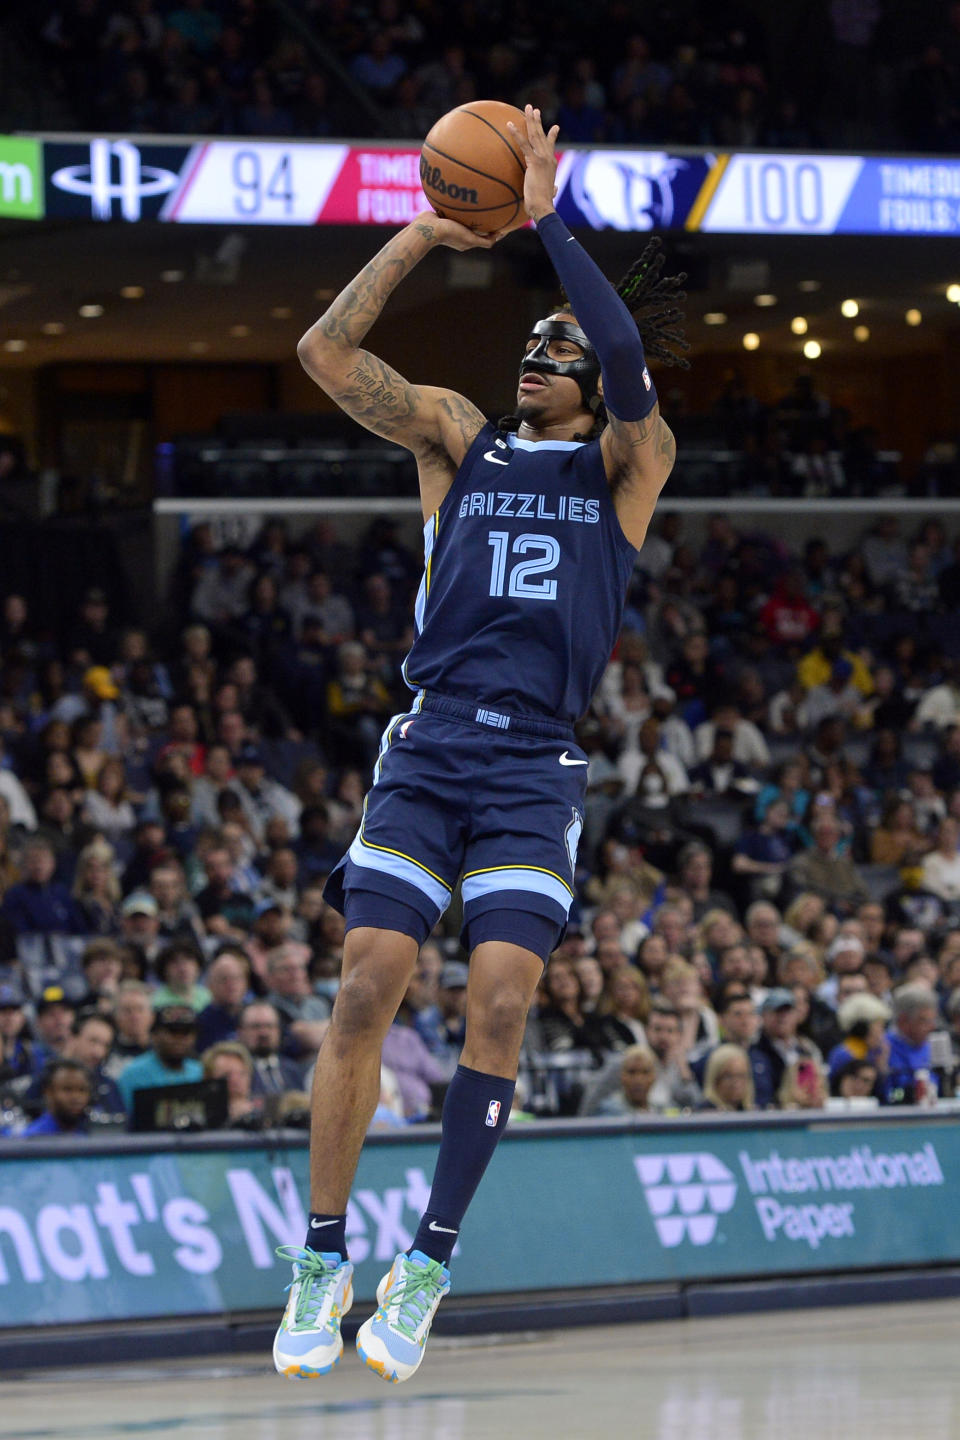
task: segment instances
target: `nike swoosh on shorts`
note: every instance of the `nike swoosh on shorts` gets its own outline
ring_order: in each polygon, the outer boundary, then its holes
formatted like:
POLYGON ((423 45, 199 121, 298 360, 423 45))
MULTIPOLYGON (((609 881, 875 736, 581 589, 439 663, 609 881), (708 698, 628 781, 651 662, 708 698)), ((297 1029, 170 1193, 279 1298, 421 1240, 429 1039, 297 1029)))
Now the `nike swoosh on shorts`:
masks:
POLYGON ((564 766, 570 766, 587 765, 589 761, 569 758, 569 752, 564 751, 559 758, 559 763, 564 766))

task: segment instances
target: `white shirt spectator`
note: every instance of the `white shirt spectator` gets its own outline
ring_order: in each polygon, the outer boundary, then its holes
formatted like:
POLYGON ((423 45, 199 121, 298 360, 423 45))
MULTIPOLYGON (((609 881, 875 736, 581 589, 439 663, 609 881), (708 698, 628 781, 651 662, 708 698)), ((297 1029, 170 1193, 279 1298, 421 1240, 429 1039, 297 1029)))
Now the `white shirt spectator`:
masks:
MULTIPOLYGON (((655 764, 662 774, 666 788, 666 799, 686 792, 689 788, 689 781, 684 767, 676 757, 663 749, 658 750, 655 756, 648 758, 639 748, 622 752, 617 761, 617 768, 624 781, 628 794, 636 793, 639 779, 648 764, 655 764)), ((648 794, 645 798, 652 800, 652 796, 648 794)))
MULTIPOLYGON (((729 728, 733 728, 733 759, 748 768, 766 770, 771 762, 769 749, 759 729, 754 723, 739 717, 729 728)), ((693 737, 698 760, 707 760, 712 756, 715 742, 715 725, 713 721, 706 721, 697 726, 693 737)))
POLYGON ((960 688, 947 682, 933 687, 923 695, 914 717, 920 727, 931 724, 943 729, 960 722, 960 688))
POLYGON ((925 856, 922 864, 923 878, 923 887, 947 902, 960 900, 960 853, 948 858, 938 851, 932 851, 925 856))
POLYGON ((23 785, 12 771, 0 768, 0 793, 7 802, 10 812, 10 823, 15 826, 19 825, 31 831, 37 828, 37 819, 34 807, 23 785))

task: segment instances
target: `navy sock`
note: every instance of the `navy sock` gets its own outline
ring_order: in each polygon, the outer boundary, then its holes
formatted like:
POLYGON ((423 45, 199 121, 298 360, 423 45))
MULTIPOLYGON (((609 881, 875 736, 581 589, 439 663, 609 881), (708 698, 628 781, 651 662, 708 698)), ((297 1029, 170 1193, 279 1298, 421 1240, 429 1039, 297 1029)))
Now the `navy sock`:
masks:
POLYGON ((460 1224, 480 1182, 508 1120, 515 1088, 515 1081, 479 1072, 459 1065, 447 1091, 442 1112, 442 1138, 430 1198, 412 1246, 432 1259, 448 1264, 459 1233, 460 1224))
POLYGON ((310 1212, 305 1248, 324 1253, 339 1253, 343 1259, 347 1259, 346 1224, 346 1214, 334 1215, 310 1212))

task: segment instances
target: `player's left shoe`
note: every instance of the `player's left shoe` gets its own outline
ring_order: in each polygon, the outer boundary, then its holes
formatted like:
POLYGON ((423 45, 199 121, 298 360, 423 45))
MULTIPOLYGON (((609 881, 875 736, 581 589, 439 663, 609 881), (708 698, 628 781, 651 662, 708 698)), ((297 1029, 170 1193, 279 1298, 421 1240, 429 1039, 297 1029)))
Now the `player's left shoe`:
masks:
POLYGON ((390 1271, 381 1281, 377 1290, 378 1310, 360 1327, 357 1337, 357 1350, 365 1365, 386 1380, 394 1384, 409 1379, 420 1365, 434 1316, 441 1300, 450 1291, 450 1272, 441 1263, 416 1250, 409 1256, 402 1252, 396 1256, 390 1271))
POLYGON ((279 1257, 293 1262, 293 1280, 287 1288, 289 1297, 274 1343, 273 1354, 276 1371, 289 1378, 316 1378, 329 1372, 339 1361, 343 1348, 341 1321, 351 1307, 353 1299, 353 1265, 336 1253, 318 1253, 308 1248, 282 1246, 276 1252, 279 1257))

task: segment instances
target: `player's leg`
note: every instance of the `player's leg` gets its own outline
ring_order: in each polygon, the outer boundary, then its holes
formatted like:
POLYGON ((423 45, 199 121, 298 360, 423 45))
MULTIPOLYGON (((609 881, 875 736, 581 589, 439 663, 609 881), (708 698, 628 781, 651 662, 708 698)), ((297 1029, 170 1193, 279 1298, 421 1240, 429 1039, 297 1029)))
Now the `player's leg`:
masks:
POLYGON ((488 911, 473 928, 479 942, 472 948, 468 986, 467 1031, 461 1061, 447 1091, 443 1110, 441 1143, 429 1202, 410 1250, 397 1256, 391 1269, 378 1288, 378 1311, 359 1330, 357 1345, 364 1362, 384 1378, 396 1382, 409 1378, 420 1365, 435 1312, 450 1288, 449 1262, 464 1216, 506 1126, 510 1113, 527 1013, 542 972, 544 961, 558 938, 559 925, 543 916, 488 911), (524 939, 532 948, 501 938, 508 935, 524 939))
POLYGON ((382 1044, 416 964, 420 940, 398 931, 360 925, 346 931, 341 986, 314 1070, 311 1111, 311 1190, 308 1228, 304 1247, 282 1247, 279 1253, 294 1264, 288 1302, 274 1342, 274 1367, 289 1378, 313 1378, 324 1374, 338 1363, 343 1347, 339 1324, 352 1305, 352 1267, 348 1261, 345 1232, 347 1203, 364 1138, 378 1100, 382 1044))

